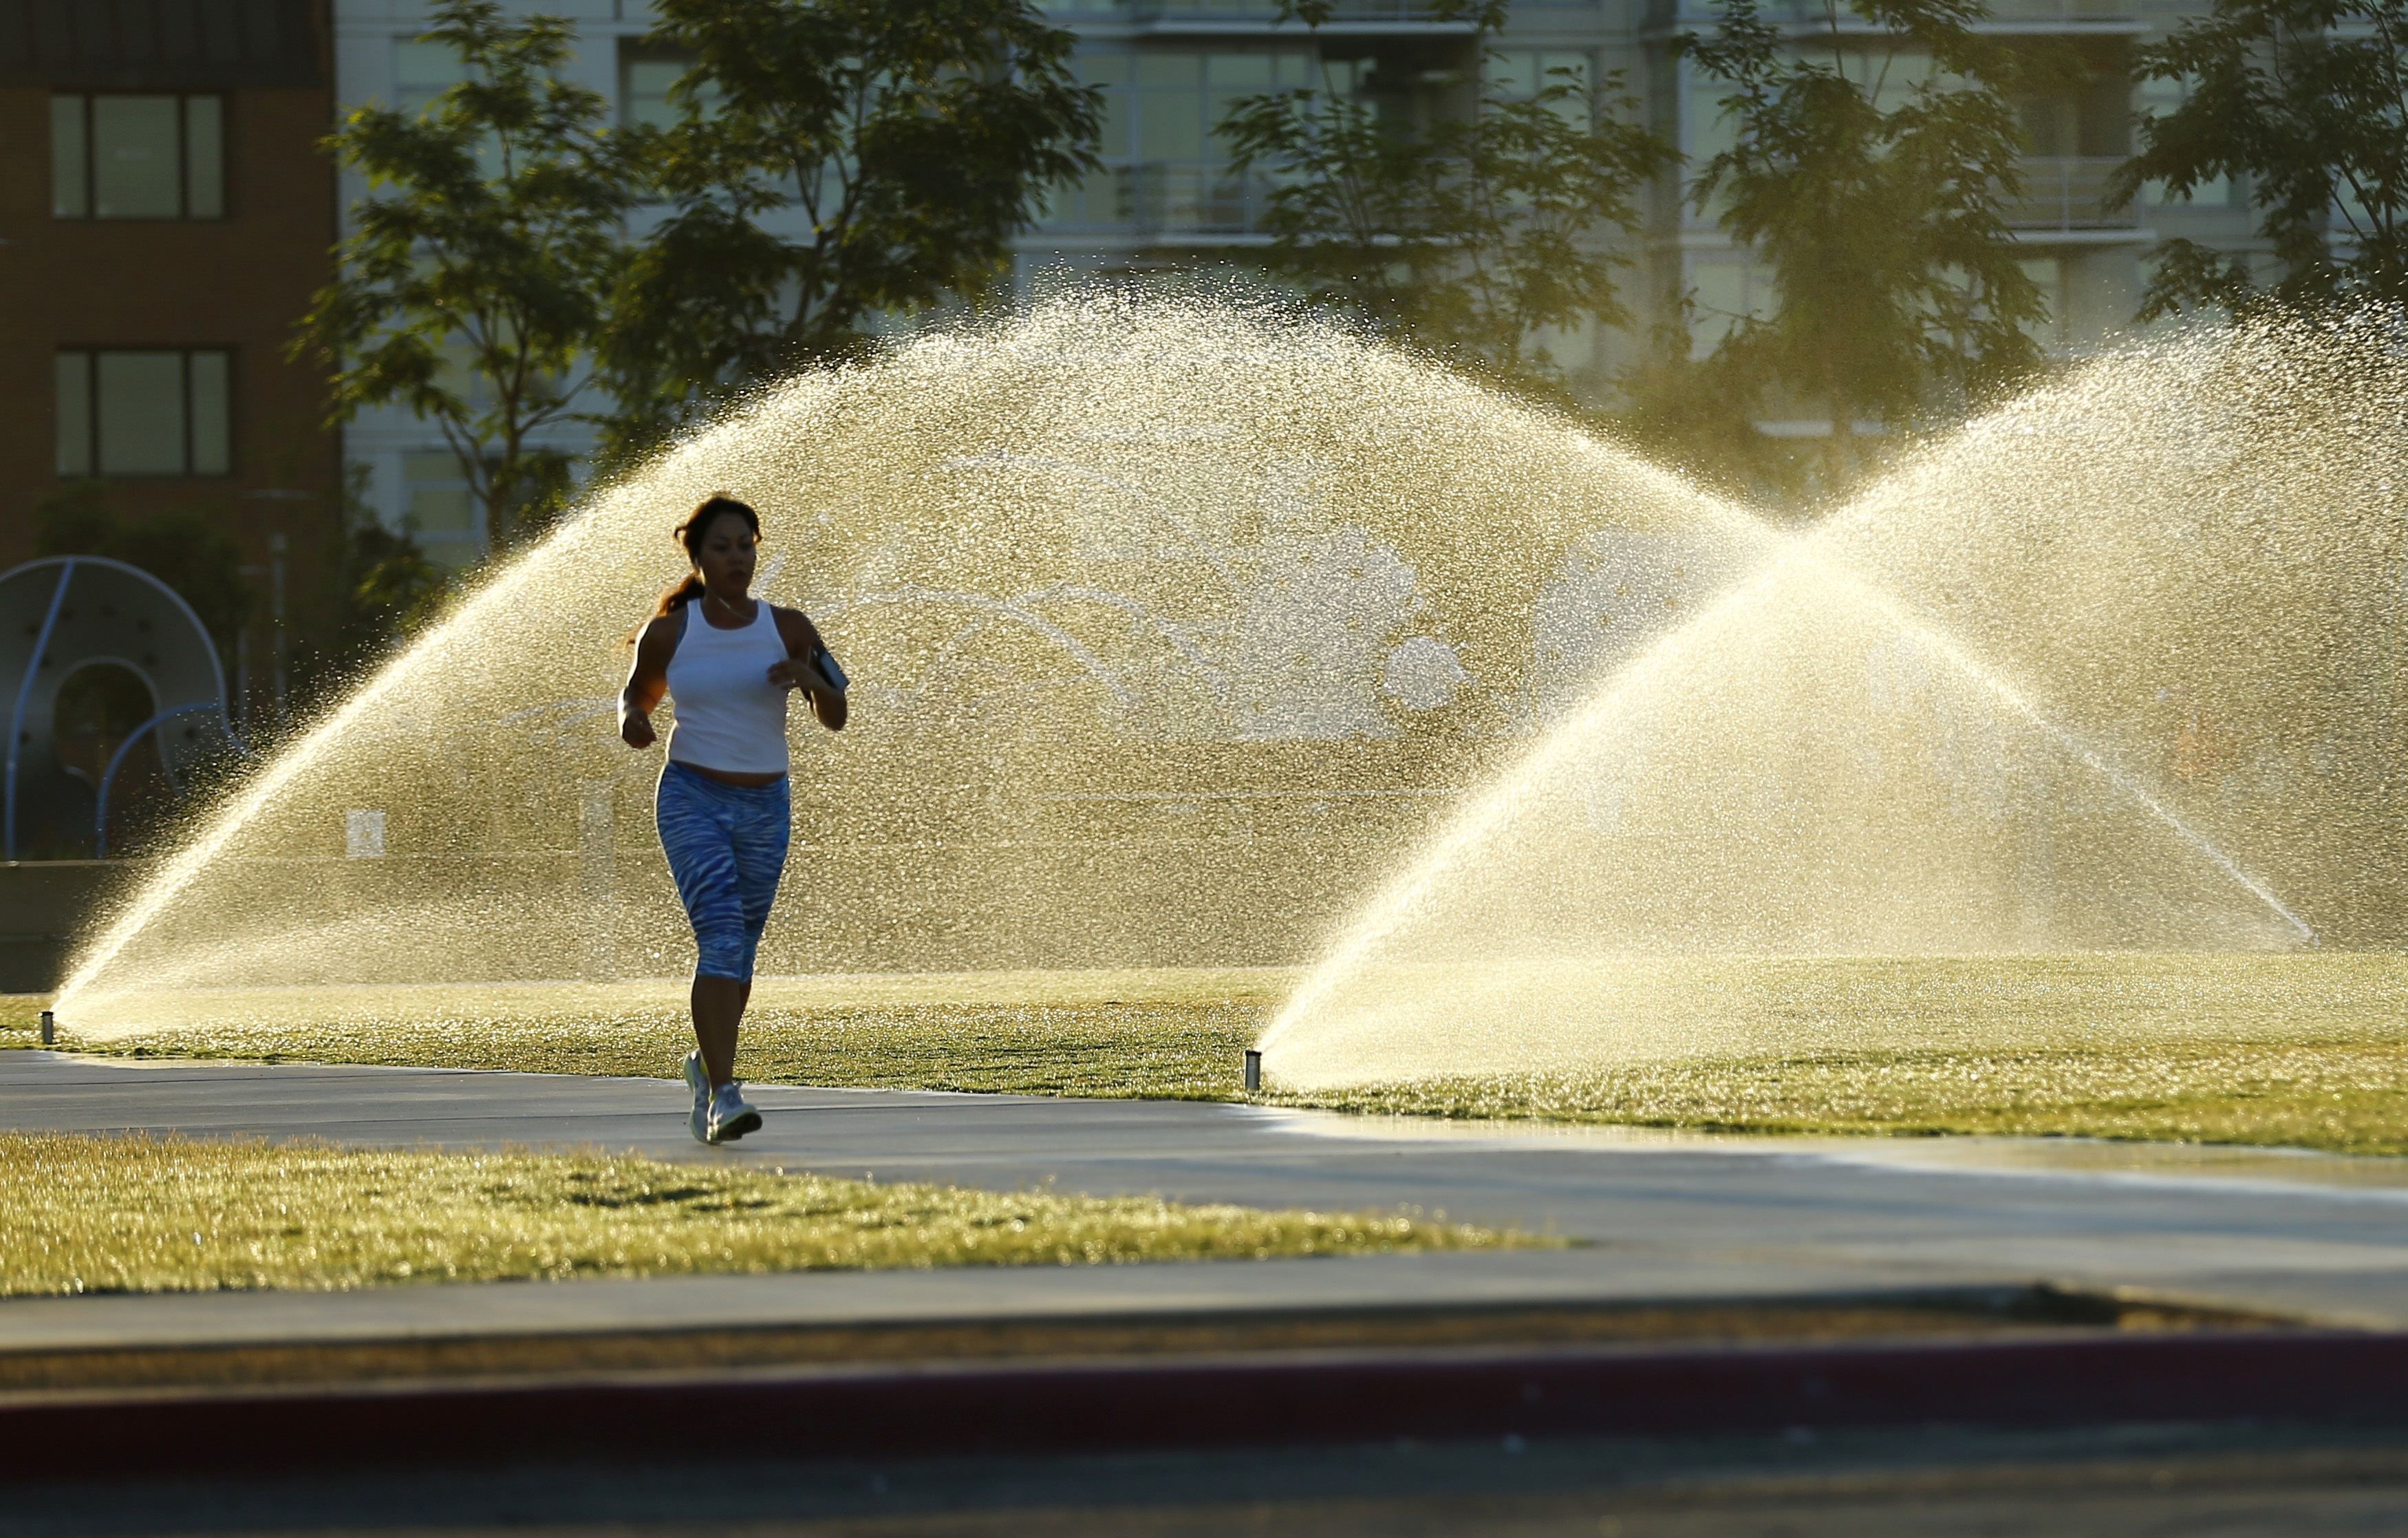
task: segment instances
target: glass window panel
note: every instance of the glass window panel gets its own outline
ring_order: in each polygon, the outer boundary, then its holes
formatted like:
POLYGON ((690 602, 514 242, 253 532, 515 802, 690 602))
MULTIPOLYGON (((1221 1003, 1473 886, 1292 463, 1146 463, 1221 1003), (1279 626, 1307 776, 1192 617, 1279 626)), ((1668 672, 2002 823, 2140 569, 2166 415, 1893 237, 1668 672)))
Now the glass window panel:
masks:
POLYGON ((224 208, 223 98, 213 95, 188 96, 184 103, 185 141, 186 216, 193 218, 222 218, 224 208))
POLYGON ((1134 63, 1133 55, 1125 50, 1082 52, 1074 62, 1082 82, 1104 87, 1099 114, 1098 151, 1107 161, 1119 160, 1133 154, 1136 147, 1130 142, 1131 122, 1129 93, 1134 63))
MULTIPOLYGON (((1545 91, 1565 86, 1586 88, 1590 82, 1593 63, 1586 51, 1560 50, 1534 50, 1522 55, 1528 66, 1518 90, 1523 99, 1529 99, 1545 91)), ((1589 103, 1577 96, 1554 103, 1555 113, 1576 128, 1585 130, 1592 126, 1589 103)))
POLYGON ((93 213, 103 218, 175 218, 181 214, 181 169, 179 150, 179 101, 173 96, 99 96, 92 98, 93 213))
POLYGON ((1112 89, 1105 93, 1099 112, 1098 152, 1107 160, 1123 159, 1134 153, 1135 148, 1131 141, 1132 118, 1129 109, 1128 93, 1125 90, 1112 89))
POLYGON ((447 45, 411 41, 397 42, 394 49, 395 108, 411 113, 421 112, 444 91, 466 77, 458 53, 447 45))
POLYGON ((223 352, 195 352, 190 358, 191 472, 197 475, 222 475, 231 471, 230 355, 223 352))
POLYGON ((1749 296, 1745 266, 1735 263, 1700 264, 1692 271, 1692 345, 1697 355, 1703 355, 1720 344, 1747 311, 1749 296))
MULTIPOLYGON (((393 46, 393 105, 396 110, 421 117, 442 93, 467 79, 467 68, 448 43, 420 43, 416 41, 394 41, 393 46)), ((501 141, 488 134, 477 146, 477 170, 488 179, 501 175, 501 141)))
POLYGON ((1257 52, 1211 54, 1205 61, 1207 88, 1198 153, 1199 158, 1226 159, 1226 146, 1211 132, 1239 100, 1266 93, 1275 88, 1274 55, 1257 52))
POLYGON ((1192 86, 1200 83, 1200 55, 1188 53, 1145 52, 1137 57, 1137 82, 1141 88, 1192 86))
POLYGON ((1218 53, 1206 56, 1205 75, 1207 85, 1257 92, 1267 90, 1273 84, 1273 61, 1270 55, 1260 53, 1218 53))
POLYGON ((2019 264, 2022 270, 2038 287, 2045 308, 2043 316, 2040 320, 2024 322, 2022 329, 2034 343, 2045 350, 2060 350, 2064 344, 2064 274, 2061 261, 2054 258, 2025 260, 2019 264))
POLYGON ((51 142, 54 217, 86 218, 90 211, 86 128, 86 97, 80 94, 57 94, 51 98, 51 142))
POLYGON ((1111 87, 1124 87, 1130 82, 1132 57, 1127 51, 1114 50, 1083 51, 1076 57, 1075 65, 1078 77, 1082 83, 1111 87))
POLYGON ((1738 125, 1725 109, 1722 100, 1735 89, 1684 64, 1683 148, 1695 165, 1737 145, 1738 125))
POLYGON ((441 565, 455 566, 474 561, 482 552, 483 532, 481 512, 466 484, 457 458, 447 453, 423 453, 404 455, 402 471, 408 489, 407 524, 430 559, 441 565))
POLYGON ((97 358, 99 470, 104 474, 181 474, 186 467, 184 354, 171 352, 102 352, 97 358))
POLYGON ((1058 186, 1049 191, 1045 223, 1055 228, 1083 228, 1126 222, 1125 168, 1106 167, 1068 186, 1058 186))
POLYGON ((1140 93, 1139 122, 1139 157, 1147 160, 1197 160, 1204 152, 1201 91, 1197 89, 1156 88, 1140 93))
POLYGON ((1540 59, 1541 79, 1538 83, 1541 85, 1556 83, 1559 79, 1585 88, 1590 82, 1593 61, 1591 55, 1584 50, 1550 50, 1540 59), (1562 76, 1557 72, 1570 72, 1562 76))
MULTIPOLYGON (((676 87, 692 70, 697 61, 688 56, 665 56, 650 52, 622 51, 620 111, 623 123, 665 127, 674 125, 681 109, 671 96, 676 87)), ((722 94, 715 81, 704 80, 698 97, 706 117, 711 114, 722 94)))
POLYGON ((1540 68, 1540 56, 1535 50, 1499 50, 1491 52, 1486 59, 1487 83, 1491 91, 1499 95, 1524 99, 1535 93, 1540 68))
POLYGON ((418 532, 433 536, 461 536, 476 532, 477 521, 475 501, 466 489, 422 487, 412 490, 409 499, 409 515, 413 528, 418 532))
POLYGON ((641 124, 666 128, 673 124, 677 118, 668 94, 685 70, 682 65, 675 61, 654 60, 630 60, 625 66, 623 84, 622 121, 631 125, 641 124))
POLYGON ((1888 114, 1909 104, 1916 89, 1928 79, 1942 79, 1929 55, 1903 50, 1896 54, 1865 53, 1852 56, 1848 74, 1868 91, 1876 110, 1888 114))
POLYGON ((1274 61, 1273 85, 1281 90, 1318 86, 1312 55, 1299 52, 1288 52, 1272 56, 1274 61))
POLYGON ((2028 97, 2018 104, 2025 151, 2028 154, 2048 158, 2061 157, 2069 152, 2069 135, 2065 132, 2066 104, 2054 97, 2028 97))
POLYGON ((92 475, 91 353, 83 352, 61 352, 55 361, 56 472, 64 478, 92 475))

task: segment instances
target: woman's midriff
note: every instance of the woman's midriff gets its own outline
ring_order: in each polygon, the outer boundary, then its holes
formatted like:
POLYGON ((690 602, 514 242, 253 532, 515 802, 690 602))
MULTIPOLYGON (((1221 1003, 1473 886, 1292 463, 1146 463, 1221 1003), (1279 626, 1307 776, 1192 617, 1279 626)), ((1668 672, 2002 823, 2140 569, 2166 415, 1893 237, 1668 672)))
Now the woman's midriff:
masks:
POLYGON ((683 768, 718 782, 740 788, 762 788, 775 783, 786 777, 782 772, 765 773, 719 770, 678 760, 683 768))

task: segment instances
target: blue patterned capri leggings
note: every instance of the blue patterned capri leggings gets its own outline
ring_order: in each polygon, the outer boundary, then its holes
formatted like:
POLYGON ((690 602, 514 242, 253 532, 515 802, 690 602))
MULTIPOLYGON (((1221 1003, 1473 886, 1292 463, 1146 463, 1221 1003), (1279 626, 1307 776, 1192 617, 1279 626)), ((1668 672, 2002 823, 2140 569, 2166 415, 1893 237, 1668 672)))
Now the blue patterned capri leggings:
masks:
POLYGON ((665 766, 656 793, 656 824, 665 854, 698 945, 696 975, 752 981, 756 948, 771 908, 788 850, 791 824, 789 783, 784 778, 760 788, 729 785, 671 760, 665 766))

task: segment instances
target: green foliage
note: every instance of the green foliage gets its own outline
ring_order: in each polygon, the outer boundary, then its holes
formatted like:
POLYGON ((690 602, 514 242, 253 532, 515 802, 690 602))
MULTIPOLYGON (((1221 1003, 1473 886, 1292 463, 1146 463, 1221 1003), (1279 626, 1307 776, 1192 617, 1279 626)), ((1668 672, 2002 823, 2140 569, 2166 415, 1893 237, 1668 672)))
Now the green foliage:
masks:
POLYGON ((569 458, 533 441, 545 428, 570 419, 581 384, 575 370, 601 330, 608 296, 624 259, 617 225, 634 199, 625 162, 600 95, 555 78, 572 52, 568 23, 544 16, 510 23, 494 0, 440 0, 425 39, 455 49, 466 74, 418 116, 372 106, 352 111, 324 146, 342 165, 365 174, 377 193, 354 206, 355 231, 338 248, 339 276, 316 295, 295 352, 320 351, 335 365, 333 419, 346 423, 366 408, 398 402, 438 425, 484 510, 489 539, 498 552, 553 514, 570 489, 569 458))
POLYGON ((2408 299, 2408 6, 2398 0, 2217 0, 2209 17, 2183 22, 2167 39, 2133 51, 2135 78, 2189 81, 2188 97, 2173 112, 2139 120, 2140 152, 2119 172, 2114 195, 2127 203, 2151 180, 2182 198, 2214 178, 2244 179, 2280 272, 2262 287, 2245 254, 2228 254, 2179 238, 2157 247, 2139 319, 2144 321, 2201 305, 2241 315, 2268 304, 2307 309, 2408 299))
POLYGON ((1656 329, 1645 355, 1619 377, 1620 399, 1615 408, 1592 413, 1596 425, 1611 436, 1681 469, 1717 491, 1775 506, 1794 504, 1804 492, 1808 467, 1800 454, 1805 440, 1776 438, 1760 431, 1755 423, 1761 384, 1752 374, 1754 361, 1732 348, 1702 357, 1695 356, 1691 328, 1693 308, 1684 295, 1663 323, 1656 329))
MULTIPOLYGON (((1238 100, 1217 128, 1240 173, 1259 169, 1275 179, 1263 225, 1273 237, 1266 263, 1317 302, 1341 307, 1384 331, 1512 382, 1557 385, 1561 371, 1540 338, 1547 327, 1628 323, 1612 280, 1627 259, 1598 239, 1604 228, 1637 229, 1636 194, 1673 163, 1676 152, 1656 135, 1622 119, 1635 108, 1615 73, 1592 83, 1557 69, 1527 98, 1484 85, 1470 112, 1437 113, 1425 122, 1338 89, 1325 67, 1323 86, 1238 100)), ((1485 64, 1508 13, 1503 0, 1439 0, 1432 14, 1475 24, 1485 64)), ((1318 30, 1333 14, 1327 0, 1284 0, 1280 13, 1318 30)))
POLYGON ((652 44, 696 60, 671 95, 681 114, 672 127, 637 136, 649 173, 671 210, 632 252, 602 356, 621 412, 605 427, 608 448, 623 458, 654 442, 709 406, 767 378, 859 354, 875 316, 982 295, 1005 268, 1011 237, 1033 224, 1043 191, 1094 168, 1099 97, 1069 75, 1074 35, 1045 23, 1028 0, 660 0, 652 44), (793 210, 808 224, 800 235, 781 234, 793 210))
POLYGON ((427 558, 410 533, 388 528, 364 497, 365 467, 354 467, 347 487, 338 566, 342 600, 336 653, 346 676, 381 658, 395 643, 416 633, 441 613, 454 588, 452 574, 427 558))
POLYGON ((222 652, 229 649, 258 606, 258 595, 245 573, 242 547, 216 518, 199 510, 175 510, 137 518, 122 517, 109 504, 106 483, 87 481, 69 483, 35 505, 35 553, 41 556, 80 554, 108 557, 139 567, 181 595, 222 652))
POLYGON ((351 611, 366 632, 383 640, 414 634, 439 612, 452 586, 446 571, 426 558, 410 536, 372 525, 361 527, 353 534, 344 582, 351 611))
POLYGON ((1800 40, 1762 16, 1752 0, 1724 0, 1723 21, 1713 37, 1683 36, 1682 50, 1731 89, 1720 101, 1735 142, 1701 166, 1689 196, 1775 270, 1781 297, 1770 319, 1738 318, 1721 349, 1759 389, 1775 385, 1825 405, 1834 424, 1826 475, 1835 484, 1855 470, 1852 425, 1860 416, 1905 425, 1930 409, 1936 394, 1979 396, 2016 381, 2040 363, 2040 351, 2023 328, 2045 319, 2044 300, 2021 265, 2003 211, 2020 193, 2020 131, 2011 55, 1971 29, 1988 13, 1976 0, 1832 0, 1817 33, 1800 40))
MULTIPOLYGON (((1747 1026, 1763 1054, 1527 1071, 1512 1068, 1311 1094, 1282 1092, 1275 1077, 1264 1100, 1374 1114, 1866 1135, 1973 1134, 2215 1142, 2408 1156, 2408 955, 2323 950, 2285 953, 2106 953, 1972 957, 1686 957, 1666 968, 1648 1012, 1669 1039, 1699 1040, 1747 1026), (1799 1017, 1852 1019, 1863 1046, 1818 1053, 1782 1049, 1799 1017)), ((747 1013, 742 1064, 753 1082, 982 1093, 1237 1100, 1240 1059, 1302 978, 1294 970, 1247 970, 765 977, 747 1013)), ((94 1042, 61 1022, 74 1051, 624 1076, 667 1076, 689 1042, 684 985, 663 983, 357 990, 337 1004, 280 991, 213 998, 206 1020, 94 1042)), ((32 1044, 30 1013, 0 997, 0 1048, 32 1044)))

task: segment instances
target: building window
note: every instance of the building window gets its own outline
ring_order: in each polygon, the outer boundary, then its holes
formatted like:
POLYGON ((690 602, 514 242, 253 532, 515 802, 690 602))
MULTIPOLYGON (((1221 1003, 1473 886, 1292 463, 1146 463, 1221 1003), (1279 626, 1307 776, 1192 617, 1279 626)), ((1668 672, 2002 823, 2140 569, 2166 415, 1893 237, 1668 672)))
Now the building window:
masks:
POLYGON ((413 117, 423 115, 446 90, 468 78, 457 51, 451 45, 413 40, 397 41, 394 48, 394 105, 399 111, 413 117))
POLYGON ((1328 85, 1350 95, 1356 89, 1358 70, 1355 61, 1334 62, 1325 70, 1311 51, 1289 49, 1217 51, 1107 49, 1083 51, 1076 62, 1082 80, 1104 90, 1099 150, 1104 166, 1080 184, 1053 190, 1044 222, 1052 228, 1133 226, 1151 232, 1241 233, 1255 227, 1270 181, 1261 171, 1240 178, 1227 172, 1228 149, 1214 131, 1234 102, 1244 97, 1328 85))
MULTIPOLYGON (((1586 50, 1498 50, 1490 52, 1485 62, 1487 91, 1493 98, 1510 101, 1526 101, 1554 87, 1570 84, 1584 92, 1592 89, 1597 74, 1596 59, 1586 50)), ((1554 103, 1555 112, 1583 132, 1593 128, 1591 103, 1584 97, 1577 96, 1554 103)))
POLYGON ((224 98, 215 95, 56 93, 51 97, 53 216, 64 219, 215 219, 224 216, 224 98))
MULTIPOLYGON (((2143 200, 2149 208, 2224 208, 2235 206, 2242 201, 2234 195, 2234 182, 2225 176, 2200 180, 2187 198, 2173 196, 2164 181, 2153 180, 2143 183, 2143 200)), ((2188 82, 2181 79, 2149 79, 2137 83, 2137 106, 2140 115, 2152 118, 2170 116, 2188 100, 2188 82)))
MULTIPOLYGON (((628 41, 622 42, 619 59, 620 86, 619 111, 623 125, 670 128, 679 121, 680 108, 670 97, 675 85, 697 65, 696 57, 628 41)), ((697 97, 707 117, 713 111, 722 94, 715 79, 702 80, 697 97)))
POLYGON ((2068 297, 2066 265, 2059 257, 2028 259, 2019 265, 2039 289, 2045 311, 2042 319, 2022 323, 2025 334, 2046 353, 2060 354, 2069 349, 2071 338, 2067 323, 2068 297))
POLYGON ((452 568, 473 563, 484 553, 484 525, 480 509, 457 457, 447 452, 405 454, 403 467, 407 498, 406 526, 429 560, 452 568))
POLYGON ((231 472, 230 352, 221 350, 192 351, 72 350, 56 354, 57 473, 62 477, 223 475, 231 472))
POLYGON ((1712 354, 1734 331, 1748 323, 1769 322, 1776 311, 1780 295, 1773 268, 1747 259, 1742 252, 1722 260, 1698 260, 1690 270, 1692 358, 1702 359, 1712 354))

